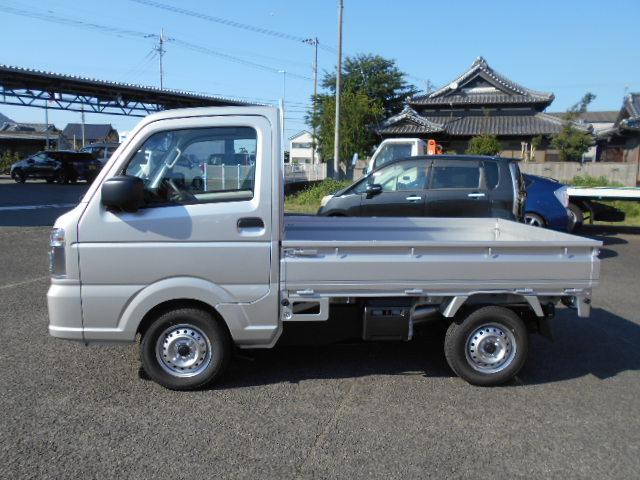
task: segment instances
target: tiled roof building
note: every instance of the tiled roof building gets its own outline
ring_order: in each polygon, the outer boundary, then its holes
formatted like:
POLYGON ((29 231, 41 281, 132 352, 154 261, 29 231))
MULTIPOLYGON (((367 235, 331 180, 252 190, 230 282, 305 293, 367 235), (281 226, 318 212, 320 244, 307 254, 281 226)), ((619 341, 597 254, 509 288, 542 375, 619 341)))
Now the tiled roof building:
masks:
MULTIPOLYGON (((468 70, 438 90, 410 98, 404 111, 380 124, 376 132, 383 137, 408 137, 433 138, 443 145, 445 151, 463 153, 471 137, 483 134, 497 135, 504 149, 502 155, 515 157, 526 156, 526 145, 530 145, 533 137, 544 136, 542 148, 539 152, 538 160, 557 160, 557 155, 547 149, 549 137, 561 130, 564 121, 561 117, 543 112, 554 100, 554 94, 529 89, 507 78, 490 67, 484 58, 478 57, 468 70)), ((591 124, 579 120, 574 126, 585 131, 592 131, 591 124)))

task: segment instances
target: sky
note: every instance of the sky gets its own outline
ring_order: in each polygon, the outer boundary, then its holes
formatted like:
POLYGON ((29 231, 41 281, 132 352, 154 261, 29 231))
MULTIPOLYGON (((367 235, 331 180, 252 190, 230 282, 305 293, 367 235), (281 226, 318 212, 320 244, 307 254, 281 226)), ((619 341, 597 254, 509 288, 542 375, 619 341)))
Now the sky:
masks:
MULTIPOLYGON (((287 108, 285 128, 287 137, 307 128, 304 119, 313 89, 312 74, 313 48, 298 39, 317 37, 321 46, 318 61, 320 75, 335 68, 337 39, 337 0, 181 0, 82 0, 50 0, 32 1, 0 0, 0 64, 144 85, 159 86, 158 58, 153 49, 158 40, 114 32, 116 28, 157 35, 163 27, 167 39, 164 66, 164 87, 273 104, 284 96, 287 108), (190 10, 198 15, 187 15, 150 5, 154 3, 190 10), (251 28, 238 28, 233 22, 278 32, 268 35, 251 28), (209 55, 184 46, 184 42, 208 49, 209 55), (62 25, 51 18, 66 18, 76 23, 62 25), (203 15, 223 19, 223 23, 207 20, 203 15), (9 13, 9 9, 17 9, 27 14, 9 13)), ((556 98, 547 111, 564 111, 589 91, 597 95, 589 110, 619 110, 625 91, 640 91, 640 43, 637 36, 640 1, 546 0, 453 0, 448 2, 428 0, 344 0, 343 54, 371 53, 394 59, 409 81, 424 90, 429 81, 436 87, 445 85, 469 68, 475 58, 482 55, 495 70, 526 87, 554 93, 556 98)), ((16 121, 44 123, 43 109, 0 105, 0 112, 16 121)), ((140 119, 132 117, 86 114, 86 123, 111 123, 122 132, 131 129, 140 119)), ((80 113, 49 110, 49 121, 61 129, 69 122, 80 122, 80 113)))

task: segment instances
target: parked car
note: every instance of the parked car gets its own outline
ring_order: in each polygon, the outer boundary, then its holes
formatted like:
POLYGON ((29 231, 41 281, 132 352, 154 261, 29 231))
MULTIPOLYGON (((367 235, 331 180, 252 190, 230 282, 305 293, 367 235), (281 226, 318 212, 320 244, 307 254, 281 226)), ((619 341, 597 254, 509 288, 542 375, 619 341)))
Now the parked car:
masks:
POLYGON ((11 166, 10 175, 17 183, 23 183, 28 179, 44 179, 49 183, 56 182, 62 184, 75 182, 79 180, 85 180, 90 183, 96 176, 102 167, 102 163, 90 154, 71 151, 41 151, 15 163, 11 166))
POLYGON ((525 223, 533 226, 544 227, 562 231, 571 231, 574 223, 570 212, 568 208, 569 204, 569 198, 567 186, 554 179, 528 174, 523 174, 525 187, 527 193, 524 210, 524 217, 525 223))
POLYGON ((84 147, 79 150, 79 152, 86 153, 90 153, 98 160, 104 165, 114 152, 120 144, 116 143, 106 142, 108 143, 95 143, 84 147))
POLYGON ((328 216, 377 216, 450 217, 493 217, 517 220, 522 220, 524 197, 524 186, 517 160, 498 157, 463 155, 439 155, 410 157, 389 162, 374 170, 361 180, 330 197, 325 197, 317 214, 328 216))

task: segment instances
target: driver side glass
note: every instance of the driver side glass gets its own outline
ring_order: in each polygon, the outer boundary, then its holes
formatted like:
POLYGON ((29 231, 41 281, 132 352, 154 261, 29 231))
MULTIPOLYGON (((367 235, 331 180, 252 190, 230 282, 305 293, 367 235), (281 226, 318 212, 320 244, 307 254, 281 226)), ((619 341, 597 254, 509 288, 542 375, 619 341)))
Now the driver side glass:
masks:
POLYGON ((151 135, 133 156, 125 168, 123 174, 142 178, 145 188, 145 199, 149 207, 165 204, 186 204, 249 200, 253 198, 255 183, 255 166, 257 142, 257 133, 252 127, 216 127, 212 128, 185 129, 160 132, 151 135))
POLYGON ((401 162, 390 165, 373 173, 370 178, 369 183, 376 184, 381 184, 383 192, 389 192, 419 190, 424 189, 426 178, 426 163, 410 161, 412 162, 401 162))

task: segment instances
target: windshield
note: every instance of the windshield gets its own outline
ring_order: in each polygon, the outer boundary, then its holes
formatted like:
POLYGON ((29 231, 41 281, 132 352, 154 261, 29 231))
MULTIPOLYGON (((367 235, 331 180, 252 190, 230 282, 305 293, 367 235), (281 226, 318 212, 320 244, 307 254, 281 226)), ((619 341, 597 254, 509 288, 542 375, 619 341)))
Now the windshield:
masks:
POLYGON ((411 144, 405 143, 389 143, 382 146, 374 161, 373 169, 377 169, 386 164, 396 159, 405 158, 411 156, 411 151, 412 149, 411 144))

